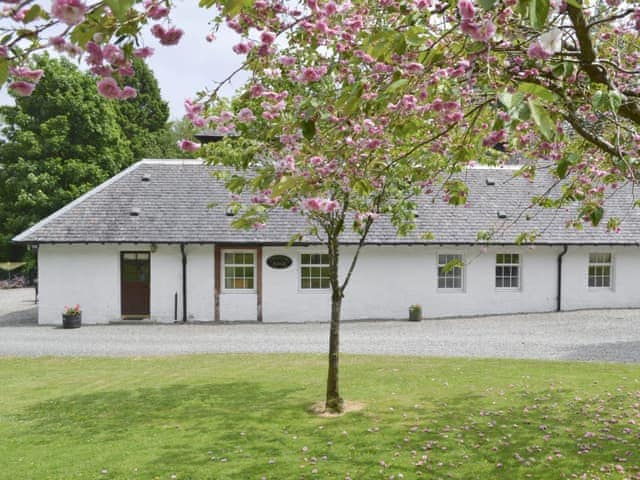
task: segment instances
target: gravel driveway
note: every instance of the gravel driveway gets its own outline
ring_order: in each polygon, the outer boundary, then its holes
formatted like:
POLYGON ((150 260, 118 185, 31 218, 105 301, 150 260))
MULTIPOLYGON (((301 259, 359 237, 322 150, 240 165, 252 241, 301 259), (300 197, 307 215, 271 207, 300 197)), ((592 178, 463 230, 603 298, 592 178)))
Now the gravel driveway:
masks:
MULTIPOLYGON (((640 363, 640 310, 592 310, 573 312, 494 316, 414 322, 388 321, 344 322, 341 331, 341 348, 343 352, 364 354, 487 357, 607 361, 640 363)), ((22 293, 19 313, 0 311, 0 356, 83 355, 113 356, 134 355, 166 355, 200 353, 254 352, 327 352, 329 324, 208 324, 84 326, 76 330, 66 330, 49 326, 34 326, 28 315, 33 319, 33 291, 22 293)), ((0 291, 0 309, 12 303, 3 297, 7 291, 0 291)))

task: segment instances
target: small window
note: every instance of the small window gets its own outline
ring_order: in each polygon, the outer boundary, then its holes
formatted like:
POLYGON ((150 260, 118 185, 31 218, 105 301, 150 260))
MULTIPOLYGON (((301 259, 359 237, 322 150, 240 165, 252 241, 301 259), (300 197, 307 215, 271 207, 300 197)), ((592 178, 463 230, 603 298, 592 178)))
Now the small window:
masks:
POLYGON ((516 289, 520 287, 520 254, 500 253, 496 255, 495 280, 496 288, 512 288, 516 289))
POLYGON ((328 254, 301 254, 300 269, 300 273, 301 289, 328 289, 330 286, 329 259, 328 254))
POLYGON ((590 253, 589 256, 588 279, 588 286, 595 288, 611 288, 611 253, 590 253))
POLYGON ((255 290, 255 257, 254 252, 224 252, 224 288, 227 290, 255 290))
POLYGON ((462 289, 462 276, 463 270, 462 255, 458 254, 438 254, 438 289, 462 289))

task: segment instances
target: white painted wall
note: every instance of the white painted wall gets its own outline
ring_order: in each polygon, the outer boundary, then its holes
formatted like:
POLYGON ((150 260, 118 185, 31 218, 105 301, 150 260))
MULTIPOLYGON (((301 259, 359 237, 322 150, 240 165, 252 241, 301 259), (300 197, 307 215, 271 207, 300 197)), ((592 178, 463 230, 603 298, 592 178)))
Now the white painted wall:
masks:
MULTIPOLYGON (((415 246, 368 246, 363 249, 343 302, 343 319, 407 319, 409 304, 422 304, 425 318, 488 314, 554 311, 556 306, 557 259, 562 247, 491 247, 484 252, 477 247, 415 246), (464 288, 460 291, 438 290, 437 285, 437 257, 439 253, 462 253, 464 262, 464 288), (521 286, 517 289, 504 290, 495 288, 495 254, 512 252, 521 254, 521 286)), ((105 323, 120 319, 120 251, 149 251, 150 245, 41 245, 39 251, 39 324, 60 324, 63 305, 81 304, 84 323, 105 323)), ((635 280, 640 269, 640 247, 570 247, 564 258, 562 308, 567 310, 585 308, 640 307, 640 283, 635 280), (586 287, 589 252, 613 252, 613 286, 609 289, 586 287)), ((324 253, 323 247, 263 247, 263 321, 268 322, 328 321, 330 316, 330 291, 310 291, 300 289, 300 253, 324 253), (287 269, 273 269, 266 264, 267 257, 281 253, 292 258, 293 264, 287 269)), ((160 245, 151 255, 151 320, 171 323, 174 319, 174 293, 178 293, 178 320, 182 319, 181 249, 176 245, 160 245)), ((188 300, 188 319, 194 321, 210 321, 214 319, 214 245, 188 245, 187 250, 188 300)), ((257 295, 252 293, 223 292, 220 297, 221 321, 257 320, 257 295)), ((340 271, 345 274, 354 251, 354 247, 344 247, 342 251, 340 271)))
MULTIPOLYGON (((158 245, 155 252, 151 252, 150 261, 150 310, 151 320, 166 323, 174 322, 175 316, 175 294, 178 294, 178 310, 177 321, 182 320, 182 265, 180 247, 176 245, 158 245)), ((136 246, 138 250, 149 250, 149 245, 144 248, 136 246)))
MULTIPOLYGON (((187 256, 187 305, 188 309, 187 316, 189 321, 214 321, 214 249, 213 245, 187 245, 185 249, 187 256)), ((179 319, 182 319, 182 310, 179 311, 179 319)))
MULTIPOLYGON (((151 251, 151 245, 41 245, 38 250, 39 294, 38 323, 43 324, 61 324, 61 313, 65 305, 81 304, 83 324, 107 323, 121 319, 120 251, 151 251)), ((150 310, 151 320, 162 322, 174 322, 174 295, 178 291, 178 313, 181 320, 181 260, 179 246, 160 245, 150 256, 150 310)))
POLYGON ((640 247, 584 247, 570 247, 563 260, 563 295, 562 310, 570 310, 592 308, 611 308, 640 307, 640 282, 638 282, 638 274, 640 270, 640 247), (589 253, 612 253, 612 280, 611 288, 598 288, 588 287, 588 273, 589 253))
MULTIPOLYGON (((426 318, 495 313, 509 313, 551 311, 555 309, 556 295, 556 261, 560 249, 540 246, 533 249, 512 247, 504 248, 491 248, 483 254, 479 247, 392 246, 367 246, 362 250, 355 270, 346 291, 342 312, 344 319, 402 319, 408 317, 408 306, 421 303, 426 318), (460 291, 441 290, 437 288, 437 254, 461 253, 466 265, 464 269, 464 288, 460 291), (496 289, 495 284, 495 253, 521 253, 521 287, 517 289, 496 289)), ((293 248, 265 247, 263 255, 265 262, 263 269, 263 313, 265 322, 327 321, 330 315, 330 292, 311 292, 300 289, 300 252, 323 253, 322 247, 293 248), (286 254, 294 260, 292 266, 285 270, 274 270, 266 265, 266 258, 276 254, 286 254)), ((340 266, 343 277, 355 250, 351 247, 343 248, 340 266)))
POLYGON ((64 306, 79 304, 82 310, 83 323, 106 323, 120 318, 120 277, 119 254, 117 249, 100 245, 40 245, 38 251, 38 324, 62 325, 61 316, 64 306))

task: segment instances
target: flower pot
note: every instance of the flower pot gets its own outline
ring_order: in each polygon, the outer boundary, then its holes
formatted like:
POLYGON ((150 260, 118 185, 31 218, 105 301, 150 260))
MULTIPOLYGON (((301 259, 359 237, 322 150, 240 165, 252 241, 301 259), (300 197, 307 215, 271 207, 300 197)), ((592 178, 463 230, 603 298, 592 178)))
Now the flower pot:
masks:
POLYGON ((63 329, 80 328, 81 324, 81 312, 76 314, 62 314, 63 329))
POLYGON ((422 308, 420 307, 414 307, 409 309, 409 320, 412 321, 421 321, 422 319, 422 308))

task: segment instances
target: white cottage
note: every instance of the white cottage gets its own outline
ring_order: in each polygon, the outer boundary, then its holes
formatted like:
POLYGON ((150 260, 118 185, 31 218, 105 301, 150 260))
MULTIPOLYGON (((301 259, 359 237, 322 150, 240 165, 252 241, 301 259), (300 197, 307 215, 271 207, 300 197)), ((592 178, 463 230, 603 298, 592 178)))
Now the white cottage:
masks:
MULTIPOLYGON (((83 323, 107 323, 130 319, 148 319, 159 322, 194 321, 235 321, 290 322, 327 321, 331 312, 325 247, 312 238, 287 246, 293 234, 304 231, 304 217, 285 211, 274 214, 265 229, 247 232, 233 229, 225 207, 229 197, 222 183, 211 177, 212 168, 194 160, 142 160, 14 238, 18 242, 37 246, 39 273, 39 324, 59 324, 63 305, 79 303, 83 310, 83 323)), ((372 230, 348 288, 343 306, 343 319, 406 319, 409 305, 421 304, 426 318, 472 315, 640 306, 640 285, 636 280, 640 265, 640 214, 632 209, 632 191, 623 189, 610 199, 609 209, 625 217, 621 233, 608 233, 604 228, 566 229, 565 224, 574 212, 528 208, 532 195, 548 187, 548 182, 513 178, 510 169, 468 169, 462 174, 470 189, 468 205, 454 208, 436 198, 422 198, 417 213, 415 233, 400 238, 386 219, 380 219, 372 230), (534 246, 519 246, 513 242, 519 232, 536 230, 539 236, 534 246), (490 242, 478 243, 478 231, 495 231, 490 242), (451 270, 441 268, 455 258, 465 265, 451 270), (432 232, 434 240, 424 240, 424 232, 432 232)), ((344 235, 341 261, 344 273, 355 248, 356 238, 348 233, 344 235)))

